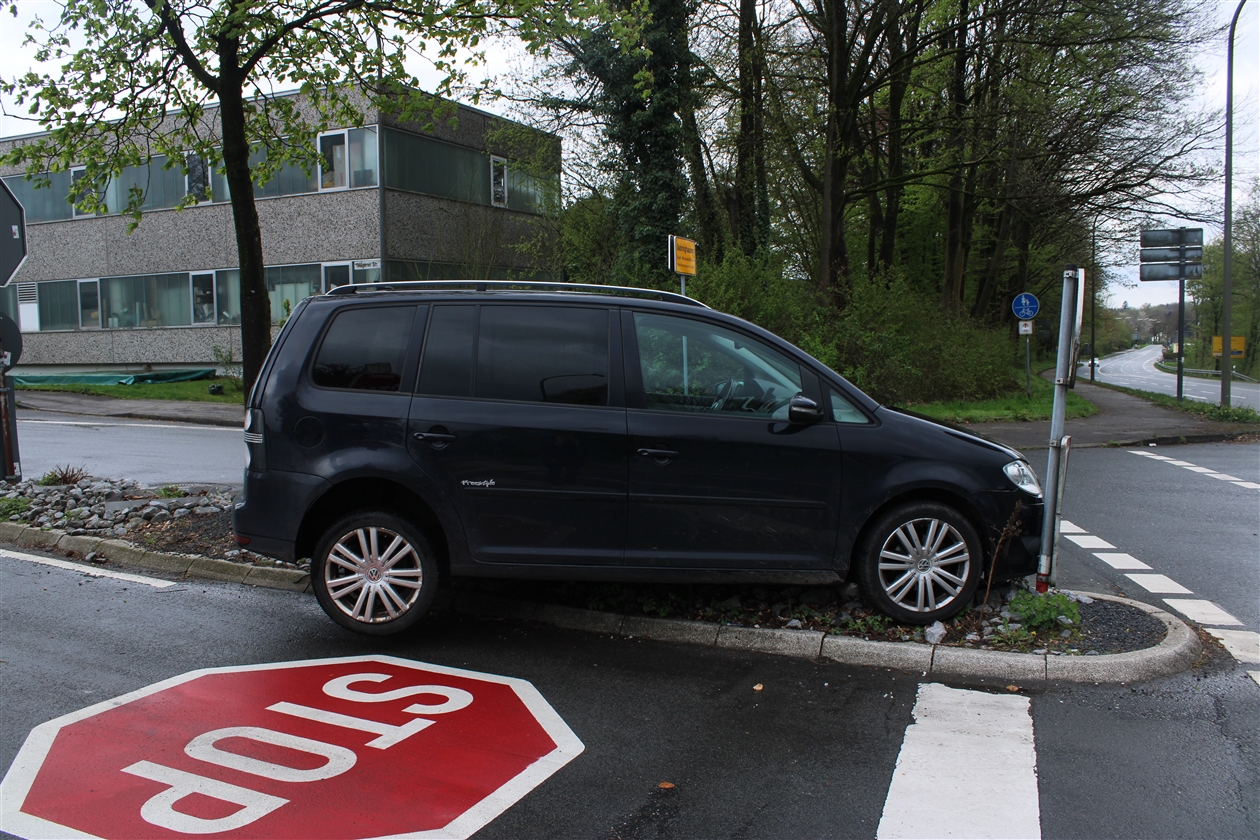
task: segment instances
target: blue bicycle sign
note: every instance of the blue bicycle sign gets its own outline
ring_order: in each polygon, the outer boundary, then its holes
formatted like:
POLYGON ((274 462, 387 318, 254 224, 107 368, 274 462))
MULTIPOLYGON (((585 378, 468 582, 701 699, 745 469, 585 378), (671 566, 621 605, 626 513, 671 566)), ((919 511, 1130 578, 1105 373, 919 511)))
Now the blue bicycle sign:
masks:
POLYGON ((1028 293, 1021 293, 1015 297, 1012 303, 1012 310, 1017 319, 1022 320, 1033 320, 1039 311, 1039 301, 1035 295, 1028 293))

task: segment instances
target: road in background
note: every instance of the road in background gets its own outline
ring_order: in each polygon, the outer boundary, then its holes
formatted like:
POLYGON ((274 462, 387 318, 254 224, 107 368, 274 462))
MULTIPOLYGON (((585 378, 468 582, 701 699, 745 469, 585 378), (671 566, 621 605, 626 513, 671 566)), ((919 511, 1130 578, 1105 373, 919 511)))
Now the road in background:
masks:
POLYGON ((110 478, 132 478, 150 485, 159 485, 173 482, 241 486, 245 452, 241 429, 155 421, 100 418, 26 410, 18 410, 18 427, 21 461, 24 478, 38 478, 55 466, 83 467, 94 476, 110 478))
MULTIPOLYGON (((1099 360, 1096 377, 1102 383, 1172 395, 1176 396, 1176 375, 1159 370, 1154 364, 1162 358, 1162 349, 1158 344, 1116 354, 1099 360)), ((1220 380, 1187 376, 1183 377, 1183 393, 1186 398, 1220 404, 1220 380)), ((1231 382, 1231 400, 1235 406, 1247 406, 1260 411, 1260 384, 1247 382, 1234 378, 1231 382)), ((1078 371, 1078 380, 1089 382, 1089 366, 1085 363, 1078 371)))

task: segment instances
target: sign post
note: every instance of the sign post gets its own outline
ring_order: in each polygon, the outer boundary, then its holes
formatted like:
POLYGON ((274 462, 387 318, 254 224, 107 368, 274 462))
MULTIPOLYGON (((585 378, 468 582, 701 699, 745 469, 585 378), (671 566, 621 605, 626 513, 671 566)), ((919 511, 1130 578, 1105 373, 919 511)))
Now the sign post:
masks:
MULTIPOLYGON (((17 362, 21 354, 21 334, 17 324, 8 316, 0 312, 0 448, 3 452, 4 480, 13 482, 21 480, 21 472, 17 436, 14 389, 6 374, 17 362)), ((6 185, 0 180, 0 287, 7 285, 27 257, 27 245, 24 208, 6 185)))
POLYGON ((1202 278, 1203 228, 1180 228, 1176 229, 1146 230, 1140 232, 1140 281, 1178 280, 1179 284, 1179 310, 1177 348, 1177 390, 1176 397, 1179 402, 1183 401, 1184 384, 1185 280, 1202 278))
POLYGON ((1026 336, 1026 395, 1031 398, 1030 340, 1033 333, 1033 320, 1039 312, 1039 300, 1034 294, 1024 292, 1016 296, 1012 302, 1012 310, 1019 322, 1019 334, 1026 336))
POLYGON ((1072 381, 1075 362, 1075 350, 1079 343, 1079 333, 1083 304, 1080 294, 1083 282, 1082 273, 1074 263, 1064 266, 1054 397, 1051 422, 1046 480, 1044 487, 1044 514, 1039 562, 1036 580, 1036 592, 1045 593, 1054 583, 1054 568, 1061 520, 1060 503, 1066 475, 1067 455, 1070 448, 1070 437, 1064 437, 1067 390, 1072 381))

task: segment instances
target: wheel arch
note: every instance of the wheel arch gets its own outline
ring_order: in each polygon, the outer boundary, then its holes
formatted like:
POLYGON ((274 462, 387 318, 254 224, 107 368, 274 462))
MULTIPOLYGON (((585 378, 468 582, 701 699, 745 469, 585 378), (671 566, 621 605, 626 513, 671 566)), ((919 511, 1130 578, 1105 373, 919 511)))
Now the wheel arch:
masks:
POLYGON ((322 534, 330 523, 353 512, 367 510, 385 510, 411 522, 422 531, 430 541, 443 577, 449 576, 450 567, 450 547, 445 528, 431 506, 417 493, 399 482, 379 477, 357 477, 334 485, 313 503, 303 517, 295 543, 295 557, 310 557, 322 534))
POLYGON ((874 525, 889 511, 900 506, 917 502, 937 502, 951 507, 959 511, 973 527, 980 542, 983 555, 981 566, 982 577, 988 575, 988 562, 992 553, 992 542, 985 526, 984 518, 964 493, 938 487, 921 487, 904 491, 889 498, 868 514, 850 548, 847 581, 856 581, 857 570, 861 560, 861 552, 874 525))

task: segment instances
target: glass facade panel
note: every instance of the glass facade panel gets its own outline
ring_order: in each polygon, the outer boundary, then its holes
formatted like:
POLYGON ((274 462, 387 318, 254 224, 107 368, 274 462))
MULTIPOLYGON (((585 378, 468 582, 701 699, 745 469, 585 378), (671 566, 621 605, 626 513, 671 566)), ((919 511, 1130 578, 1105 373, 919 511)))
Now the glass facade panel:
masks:
POLYGON ((188 171, 186 177, 187 191, 196 197, 197 202, 205 202, 209 200, 209 192, 211 188, 211 171, 208 162, 203 158, 197 155, 188 155, 187 164, 188 171))
POLYGON ((339 132, 331 135, 325 135, 319 138, 319 148, 321 161, 320 182, 320 189, 334 189, 347 187, 348 182, 347 177, 346 138, 344 133, 339 132))
POLYGON ((79 304, 78 281, 68 281, 44 282, 37 283, 40 331, 75 330, 79 328, 79 304))
POLYGON ((491 399, 587 405, 606 405, 608 392, 608 314, 606 310, 569 307, 526 306, 482 306, 478 342, 475 397, 491 399))
MULTIPOLYGON (((306 193, 317 192, 319 187, 318 173, 314 170, 308 175, 299 164, 286 163, 275 173, 270 181, 263 185, 254 184, 255 197, 260 198, 306 193)), ((250 164, 251 168, 266 160, 266 150, 258 150, 250 155, 250 164)), ((216 201, 218 196, 218 191, 216 185, 216 201)), ((225 197, 229 196, 225 189, 225 197)))
POLYGON ((539 178, 516 167, 509 166, 507 173, 508 192, 507 197, 507 207, 512 210, 540 215, 546 207, 549 200, 558 195, 559 188, 557 178, 547 179, 539 178))
POLYGON ((325 337, 312 370, 312 378, 315 384, 323 387, 381 391, 399 391, 415 307, 377 307, 366 309, 351 309, 338 314, 325 337))
POLYGON ((355 187, 365 187, 376 186, 378 182, 377 168, 377 137, 376 130, 373 126, 348 130, 350 186, 355 187))
POLYGON ((70 192, 72 180, 70 172, 44 173, 51 183, 48 188, 36 188, 34 181, 27 181, 24 176, 19 175, 4 177, 4 181, 24 208, 27 223, 63 220, 72 218, 72 206, 68 199, 70 192))
POLYGON ((106 278, 101 279, 102 312, 105 326, 112 329, 148 327, 186 326, 192 324, 192 309, 189 273, 171 273, 167 274, 106 278))
POLYGON ((378 262, 374 261, 364 261, 366 262, 355 263, 353 267, 354 284, 376 283, 381 281, 381 270, 378 262))
POLYGON ((219 325, 236 325, 241 323, 240 274, 238 268, 215 271, 216 283, 216 303, 217 321, 219 325))
POLYGON ((192 274, 193 324, 210 324, 215 323, 215 306, 214 273, 192 274))
POLYGON ((19 321, 19 312, 16 285, 12 284, 0 288, 0 311, 15 321, 19 321))
POLYGON ((130 200, 130 194, 133 189, 139 190, 143 197, 140 209, 144 211, 172 208, 185 196, 185 176, 178 166, 164 167, 167 162, 166 156, 156 156, 146 165, 125 167, 119 177, 111 180, 106 189, 104 198, 109 213, 122 213, 130 200))
POLYGON ((351 267, 345 263, 339 265, 328 265, 324 266, 324 290, 327 291, 339 286, 350 284, 350 276, 351 267))
POLYGON ((288 315, 284 306, 287 300, 289 312, 301 299, 322 293, 322 267, 318 264, 308 264, 274 267, 266 267, 265 272, 265 281, 269 295, 273 323, 278 323, 288 315))
POLYGON ((384 166, 384 183, 387 187, 483 204, 490 204, 490 171, 487 154, 394 129, 385 129, 384 140, 385 157, 384 166))
POLYGON ((100 329, 101 321, 99 301, 99 285, 97 281, 93 280, 79 282, 80 322, 79 326, 83 329, 100 329))

